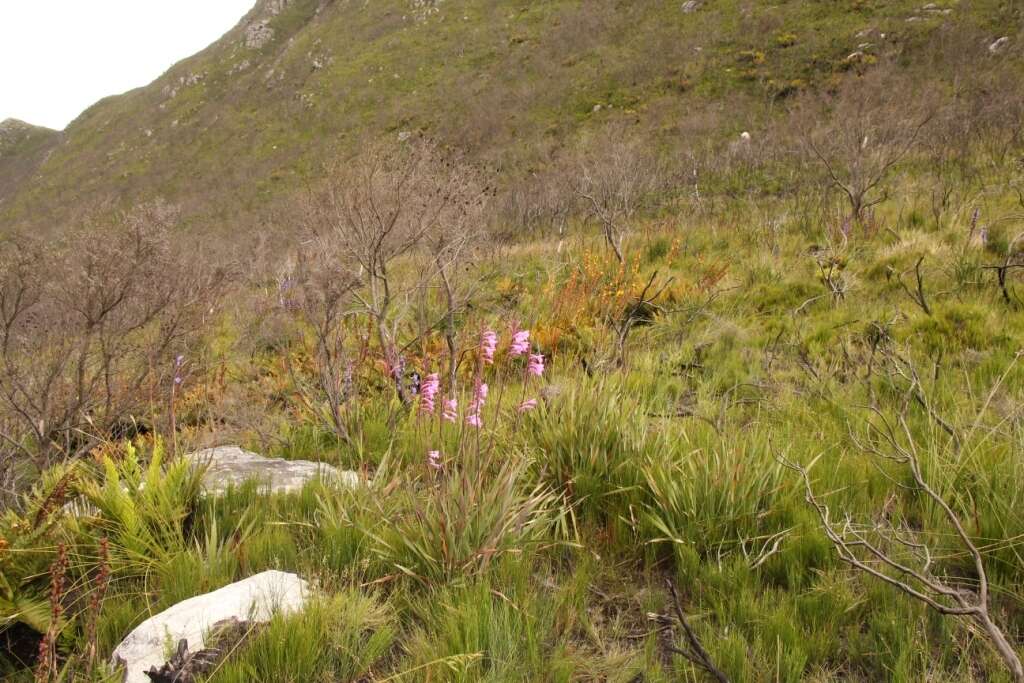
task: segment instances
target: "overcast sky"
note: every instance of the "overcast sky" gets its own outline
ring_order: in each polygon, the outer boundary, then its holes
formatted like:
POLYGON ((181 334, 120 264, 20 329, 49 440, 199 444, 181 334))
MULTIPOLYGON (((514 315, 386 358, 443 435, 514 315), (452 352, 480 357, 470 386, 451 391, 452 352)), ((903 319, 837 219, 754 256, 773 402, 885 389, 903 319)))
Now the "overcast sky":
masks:
POLYGON ((201 50, 232 28, 257 0, 0 0, 0 121, 10 117, 61 130, 96 100, 148 84, 178 61, 201 50))

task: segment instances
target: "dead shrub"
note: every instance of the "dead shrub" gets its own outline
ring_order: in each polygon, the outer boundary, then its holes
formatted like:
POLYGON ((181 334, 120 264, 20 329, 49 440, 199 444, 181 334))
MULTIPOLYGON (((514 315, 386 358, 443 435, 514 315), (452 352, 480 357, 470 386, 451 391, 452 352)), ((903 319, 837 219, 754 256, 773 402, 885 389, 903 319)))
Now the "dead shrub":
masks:
MULTIPOLYGON (((345 300, 351 312, 368 317, 385 364, 394 381, 397 394, 405 405, 411 400, 402 380, 404 361, 398 342, 400 327, 415 299, 436 279, 440 279, 448 306, 443 322, 447 334, 452 333, 454 311, 463 297, 454 279, 468 257, 468 246, 480 236, 482 206, 492 192, 479 173, 456 157, 427 141, 415 140, 401 145, 373 144, 355 158, 336 163, 326 170, 322 183, 306 198, 299 215, 307 242, 306 248, 331 256, 319 266, 340 274, 346 283, 345 300)), ((324 323, 330 309, 321 307, 315 327, 324 323)))
POLYGON ((213 311, 211 307, 226 278, 224 271, 208 268, 193 253, 177 254, 170 241, 170 230, 176 219, 174 211, 161 203, 138 208, 112 223, 95 223, 72 232, 58 242, 27 239, 12 240, 0 245, 0 469, 7 472, 7 487, 14 488, 21 467, 42 468, 58 460, 80 456, 108 437, 126 436, 140 429, 138 422, 147 407, 151 413, 167 395, 175 377, 176 357, 189 354, 213 311))
POLYGON ((834 98, 820 98, 804 101, 795 114, 808 159, 817 162, 825 171, 831 188, 839 192, 848 205, 851 220, 859 226, 863 226, 871 208, 889 198, 886 183, 893 170, 917 145, 926 126, 934 116, 936 106, 925 95, 908 83, 892 78, 870 74, 847 83, 834 98))

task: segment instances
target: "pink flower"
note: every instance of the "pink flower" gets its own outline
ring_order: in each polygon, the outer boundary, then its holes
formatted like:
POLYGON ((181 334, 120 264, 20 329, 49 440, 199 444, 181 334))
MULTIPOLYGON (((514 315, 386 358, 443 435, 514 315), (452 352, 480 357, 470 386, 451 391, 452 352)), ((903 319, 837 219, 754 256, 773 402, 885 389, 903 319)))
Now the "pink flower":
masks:
POLYGON ((443 406, 442 419, 452 423, 456 422, 458 418, 458 399, 453 397, 444 401, 443 406))
POLYGON ((425 378, 420 387, 420 411, 429 415, 433 414, 435 407, 435 398, 440 386, 439 377, 438 373, 432 373, 425 378))
POLYGON ((439 470, 443 468, 440 462, 440 452, 436 450, 431 450, 433 451, 428 451, 427 458, 427 463, 429 467, 435 470, 439 470))
POLYGON ((480 351, 484 364, 488 365, 493 364, 494 356, 497 347, 498 337, 494 331, 489 330, 482 332, 480 343, 480 351))
POLYGON ((518 412, 521 413, 527 412, 537 407, 538 403, 537 399, 529 399, 520 404, 518 408, 518 412))
POLYGON ((514 333, 509 351, 509 355, 512 357, 518 357, 528 352, 530 347, 529 339, 530 337, 530 330, 521 330, 514 333))
POLYGON ((545 367, 543 354, 530 354, 527 369, 528 374, 539 377, 543 374, 545 367))
POLYGON ((475 391, 473 399, 469 407, 469 413, 466 420, 468 425, 478 428, 482 426, 482 418, 481 413, 489 391, 488 384, 478 381, 475 391))

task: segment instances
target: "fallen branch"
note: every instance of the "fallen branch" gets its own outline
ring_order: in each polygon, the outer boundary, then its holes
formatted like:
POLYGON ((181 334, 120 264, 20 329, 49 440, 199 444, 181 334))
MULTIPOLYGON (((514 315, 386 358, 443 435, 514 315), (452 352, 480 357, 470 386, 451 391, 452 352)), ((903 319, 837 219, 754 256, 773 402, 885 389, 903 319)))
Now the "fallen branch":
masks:
POLYGON ((705 672, 712 678, 720 683, 729 683, 730 679, 716 666, 689 623, 682 608, 680 599, 674 584, 671 580, 667 580, 667 585, 673 600, 673 608, 676 614, 676 619, 684 631, 686 639, 686 649, 680 648, 670 645, 665 646, 668 650, 683 657, 705 672))

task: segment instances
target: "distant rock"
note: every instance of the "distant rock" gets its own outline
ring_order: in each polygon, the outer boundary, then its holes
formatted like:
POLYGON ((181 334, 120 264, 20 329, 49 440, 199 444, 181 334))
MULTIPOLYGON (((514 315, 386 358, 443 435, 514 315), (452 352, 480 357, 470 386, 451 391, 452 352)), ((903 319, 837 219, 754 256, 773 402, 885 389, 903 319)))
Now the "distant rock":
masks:
POLYGON ((291 0, 267 0, 264 11, 270 16, 275 16, 279 14, 290 4, 291 0))
MULTIPOLYGON (((291 613, 299 610, 304 606, 309 594, 308 584, 296 575, 272 570, 248 578, 207 594, 194 597, 179 603, 141 623, 114 650, 111 659, 113 666, 125 668, 123 682, 128 683, 150 683, 151 677, 145 673, 151 670, 159 671, 168 664, 167 647, 185 641, 187 650, 197 654, 206 648, 206 639, 209 634, 225 627, 267 623, 276 612, 291 613)), ((182 659, 180 650, 175 656, 182 659)))
POLYGON ((989 45, 988 50, 991 54, 997 54, 1001 52, 1008 45, 1010 40, 1008 36, 1003 36, 998 39, 989 45))
POLYGON ((681 8, 684 13, 691 13, 696 11, 701 8, 703 3, 698 0, 688 0, 682 4, 681 8))
POLYGON ((269 458, 244 450, 237 446, 221 446, 191 453, 183 457, 195 463, 208 465, 203 480, 203 489, 207 494, 222 495, 230 486, 238 486, 249 480, 256 480, 265 486, 268 493, 286 493, 298 491, 307 483, 318 478, 347 487, 354 487, 360 484, 361 478, 357 472, 339 470, 327 464, 300 460, 286 460, 278 458, 269 458))
POLYGON ((248 25, 245 30, 243 41, 245 46, 251 49, 260 49, 272 40, 274 36, 274 30, 269 25, 269 20, 261 20, 248 25))

